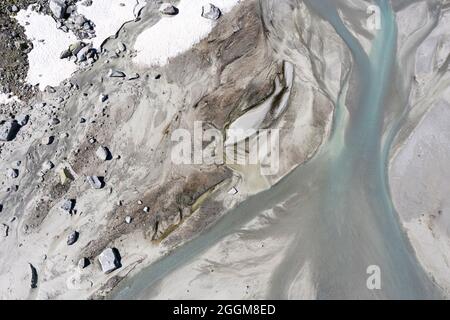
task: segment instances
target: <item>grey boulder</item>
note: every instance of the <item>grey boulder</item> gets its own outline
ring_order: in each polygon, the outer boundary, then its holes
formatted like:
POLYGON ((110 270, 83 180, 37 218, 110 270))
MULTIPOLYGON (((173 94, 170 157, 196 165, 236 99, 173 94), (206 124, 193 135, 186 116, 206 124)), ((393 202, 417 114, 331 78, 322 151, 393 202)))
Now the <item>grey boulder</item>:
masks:
POLYGON ((42 166, 42 170, 45 174, 46 173, 52 169, 54 168, 54 164, 50 161, 48 160, 44 162, 42 166))
POLYGON ((79 237, 79 233, 76 231, 75 231, 70 234, 69 235, 67 239, 67 245, 70 246, 76 243, 79 237))
POLYGON ((14 139, 20 129, 20 127, 19 123, 15 120, 10 120, 8 121, 3 122, 5 123, 0 123, 0 141, 10 141, 14 139))
POLYGON ((121 258, 119 253, 117 249, 113 248, 107 248, 99 255, 98 259, 100 263, 103 272, 107 274, 121 267, 121 263, 120 262, 121 258))
POLYGON ((29 116, 27 115, 21 115, 16 118, 17 123, 21 126, 23 126, 27 125, 29 120, 29 116))
POLYGON ((90 262, 88 258, 84 257, 82 258, 78 261, 78 267, 81 269, 85 269, 88 265, 89 267, 90 262))
POLYGON ((71 55, 72 57, 72 51, 69 49, 67 49, 63 51, 60 54, 60 59, 65 59, 70 57, 71 55))
POLYGON ((78 51, 76 55, 78 63, 79 62, 81 62, 87 60, 89 53, 92 49, 92 45, 86 45, 78 51))
POLYGON ((13 168, 8 168, 7 171, 8 178, 9 177, 13 179, 17 178, 19 174, 18 170, 13 168))
POLYGON ((109 150, 105 147, 100 145, 96 152, 96 156, 101 160, 104 161, 108 160, 109 156, 109 150))
POLYGON ((110 69, 108 75, 109 77, 113 77, 124 78, 126 76, 124 72, 118 70, 110 69))
POLYGON ((9 233, 9 226, 5 224, 0 224, 0 236, 5 238, 8 237, 9 233))
POLYGON ((163 3, 160 8, 159 10, 162 14, 167 15, 177 15, 179 11, 176 7, 169 3, 163 3))
POLYGON ((73 210, 75 202, 73 199, 67 199, 62 203, 61 208, 62 209, 65 211, 70 213, 73 210))
POLYGON ((202 8, 202 12, 201 16, 207 19, 214 20, 220 19, 221 13, 220 9, 215 6, 212 4, 207 4, 209 5, 204 5, 202 8))
POLYGON ((104 185, 104 184, 101 178, 97 176, 88 176, 86 179, 87 181, 93 189, 102 189, 104 185))
POLYGON ((137 73, 132 73, 128 78, 128 80, 134 80, 139 78, 141 76, 137 73))
POLYGON ((37 288, 38 280, 38 274, 36 269, 30 262, 29 264, 31 271, 31 282, 30 284, 32 289, 33 289, 37 288))
POLYGON ((66 5, 64 1, 62 0, 50 0, 49 5, 51 11, 55 17, 59 19, 63 18, 66 12, 66 5))

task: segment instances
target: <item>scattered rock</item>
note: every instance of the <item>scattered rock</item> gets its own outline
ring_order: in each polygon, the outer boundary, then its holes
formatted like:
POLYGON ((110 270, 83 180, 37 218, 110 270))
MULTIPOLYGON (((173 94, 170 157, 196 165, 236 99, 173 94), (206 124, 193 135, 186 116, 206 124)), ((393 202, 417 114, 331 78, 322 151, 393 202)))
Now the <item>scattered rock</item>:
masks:
POLYGON ((107 248, 99 255, 98 259, 100 263, 103 272, 106 274, 110 273, 115 270, 121 267, 121 263, 120 262, 121 258, 119 253, 117 249, 113 248, 107 248))
POLYGON ((150 210, 150 208, 148 207, 144 207, 143 211, 146 213, 148 213, 150 210))
POLYGON ((49 145, 53 143, 54 139, 54 137, 52 136, 49 136, 42 138, 41 142, 43 146, 44 145, 49 145))
POLYGON ((8 121, 3 122, 5 123, 0 123, 0 141, 10 141, 14 139, 20 129, 20 126, 16 120, 12 120, 8 121))
POLYGON ((23 53, 28 53, 31 49, 26 41, 15 41, 15 47, 21 51, 25 52, 23 53))
POLYGON ((85 6, 91 6, 93 2, 92 0, 84 0, 86 1, 82 2, 82 5, 85 6))
POLYGON ((88 258, 85 257, 81 258, 78 262, 78 267, 81 269, 83 269, 90 265, 90 262, 88 258))
POLYGON ((221 10, 212 4, 207 4, 209 5, 204 5, 202 8, 202 12, 201 16, 208 19, 212 20, 216 20, 220 18, 221 14, 221 10))
POLYGON ((102 102, 106 102, 104 101, 108 100, 108 95, 106 94, 101 94, 99 98, 99 100, 102 102))
POLYGON ((68 50, 70 51, 72 55, 77 56, 77 55, 82 48, 85 47, 85 43, 79 41, 70 45, 68 50))
POLYGON ((73 199, 65 199, 61 207, 63 210, 69 213, 71 213, 75 205, 75 200, 73 199))
POLYGON ((21 115, 16 118, 17 123, 21 126, 23 126, 27 125, 29 120, 29 116, 27 115, 21 115))
POLYGON ((139 78, 141 76, 137 73, 135 73, 131 74, 128 78, 128 80, 134 80, 139 78))
POLYGON ((69 49, 65 49, 67 50, 62 51, 60 55, 60 59, 64 59, 68 58, 72 56, 72 51, 69 49))
POLYGON ((30 262, 29 264, 31 271, 31 279, 30 284, 32 289, 33 289, 37 288, 38 280, 38 274, 36 269, 30 262))
POLYGON ((76 54, 77 62, 78 63, 85 61, 89 59, 94 59, 90 62, 93 62, 97 60, 97 56, 96 51, 92 46, 92 44, 90 44, 84 47, 76 54))
POLYGON ((100 160, 105 161, 109 159, 110 158, 110 154, 109 150, 105 147, 100 145, 96 152, 96 155, 100 160))
MULTIPOLYGON (((61 59, 65 59, 70 57, 72 56, 76 57, 76 61, 75 62, 79 64, 81 62, 85 61, 89 58, 96 58, 94 59, 95 61, 97 57, 96 55, 96 51, 92 46, 92 44, 86 44, 83 42, 79 41, 70 45, 69 48, 61 52, 60 57, 61 59)), ((85 17, 79 16, 80 17, 84 18, 85 17)))
POLYGON ((69 181, 73 181, 74 179, 74 178, 72 174, 68 168, 63 168, 60 172, 60 180, 62 185, 66 184, 69 181))
POLYGON ((9 226, 5 224, 0 224, 0 237, 4 237, 4 238, 8 237, 9 233, 9 226))
POLYGON ((173 5, 169 3, 164 3, 160 6, 159 10, 162 14, 167 15, 177 15, 179 12, 178 8, 177 8, 173 5))
POLYGON ((10 178, 14 179, 18 177, 19 173, 20 172, 16 169, 12 168, 8 168, 7 171, 7 176, 10 178))
POLYGON ((122 52, 126 51, 126 47, 124 43, 120 42, 118 42, 117 47, 118 45, 118 49, 121 53, 122 52))
POLYGON ((57 118, 53 118, 49 121, 49 125, 58 125, 60 122, 61 121, 57 118))
POLYGON ((125 219, 126 224, 130 224, 132 222, 132 218, 129 216, 128 215, 125 219))
POLYGON ((86 179, 87 181, 93 189, 102 189, 104 185, 102 178, 101 178, 97 176, 88 176, 86 179))
POLYGON ((68 236, 67 241, 67 245, 70 246, 76 243, 79 237, 79 233, 76 231, 73 232, 68 236))
POLYGON ((122 78, 126 76, 124 72, 116 70, 110 69, 108 75, 110 77, 117 77, 122 78))
POLYGON ((86 18, 82 15, 78 14, 79 15, 73 15, 73 23, 79 28, 83 27, 86 22, 87 22, 86 18))
POLYGON ((45 173, 49 171, 54 168, 54 164, 50 161, 48 160, 44 162, 42 166, 43 172, 45 173))
POLYGON ((62 0, 50 0, 49 5, 51 11, 56 18, 59 19, 63 18, 66 12, 66 5, 64 1, 62 0))

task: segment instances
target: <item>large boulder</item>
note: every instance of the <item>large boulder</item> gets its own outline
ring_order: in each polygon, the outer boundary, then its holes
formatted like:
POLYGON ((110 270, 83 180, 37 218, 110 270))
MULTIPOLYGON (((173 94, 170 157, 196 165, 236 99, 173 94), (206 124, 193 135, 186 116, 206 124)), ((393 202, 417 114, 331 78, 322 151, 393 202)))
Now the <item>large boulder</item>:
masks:
POLYGON ((72 56, 72 51, 70 49, 67 49, 63 50, 60 54, 60 59, 64 59, 68 58, 72 56))
POLYGON ((78 62, 82 62, 86 60, 87 60, 89 53, 93 49, 91 44, 85 46, 78 51, 76 55, 77 59, 78 62))
POLYGON ((70 246, 76 243, 79 237, 79 233, 76 231, 72 231, 74 232, 70 233, 67 239, 67 245, 70 246))
POLYGON ((67 199, 62 202, 61 209, 69 213, 71 213, 75 206, 75 200, 73 199, 67 199))
POLYGON ((66 7, 65 1, 61 0, 50 0, 49 2, 49 6, 51 11, 56 18, 59 19, 63 18, 66 12, 66 7))
POLYGON ((124 72, 118 70, 112 69, 110 69, 108 73, 108 76, 111 77, 120 78, 124 78, 126 76, 124 72))
POLYGON ((70 45, 68 50, 70 51, 72 55, 76 56, 82 48, 83 48, 87 45, 83 42, 79 41, 70 45))
POLYGON ((88 265, 89 267, 90 262, 88 258, 84 257, 82 258, 78 261, 78 267, 81 269, 85 269, 88 265))
POLYGON ((38 280, 38 274, 36 269, 30 262, 29 264, 31 271, 31 278, 30 285, 32 289, 33 289, 37 288, 38 280))
POLYGON ((22 127, 28 124, 29 119, 29 115, 23 114, 24 115, 20 115, 16 117, 16 120, 18 124, 22 127))
POLYGON ((10 120, 2 123, 0 123, 0 141, 10 141, 14 139, 20 129, 20 127, 19 123, 15 120, 10 120))
POLYGON ((60 180, 61 184, 65 185, 67 183, 74 180, 74 177, 68 168, 62 168, 60 172, 60 180))
POLYGON ((120 262, 121 258, 119 253, 117 249, 113 248, 107 248, 99 255, 98 259, 100 263, 103 272, 107 274, 121 267, 121 263, 120 262))
POLYGON ((103 182, 101 177, 95 176, 88 176, 86 179, 87 181, 93 189, 102 189, 104 185, 104 182, 103 182))
POLYGON ((202 12, 201 16, 208 19, 212 20, 216 20, 220 18, 221 14, 221 13, 220 9, 212 4, 207 4, 209 5, 204 5, 202 8, 202 12))
POLYGON ((45 174, 49 171, 54 168, 54 164, 49 160, 47 160, 43 163, 42 168, 42 172, 45 174))
POLYGON ((5 224, 0 224, 0 237, 4 237, 4 238, 8 237, 9 233, 9 226, 5 224))
POLYGON ((179 11, 175 6, 169 3, 164 3, 160 6, 159 10, 162 14, 167 15, 177 15, 179 11))
POLYGON ((18 177, 19 173, 20 172, 16 169, 12 168, 8 168, 7 171, 7 176, 12 179, 14 179, 18 177))
POLYGON ((108 160, 110 156, 110 152, 109 151, 106 147, 100 145, 96 152, 96 156, 101 160, 104 161, 108 160))

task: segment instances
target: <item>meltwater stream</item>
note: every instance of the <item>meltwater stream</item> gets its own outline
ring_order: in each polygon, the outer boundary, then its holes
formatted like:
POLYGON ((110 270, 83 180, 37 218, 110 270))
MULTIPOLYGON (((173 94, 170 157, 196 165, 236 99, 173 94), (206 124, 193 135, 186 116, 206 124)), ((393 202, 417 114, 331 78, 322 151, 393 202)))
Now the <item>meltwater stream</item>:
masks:
POLYGON ((281 262, 273 272, 267 298, 276 299, 295 297, 290 291, 291 285, 304 265, 308 260, 318 299, 406 299, 439 297, 440 293, 422 270, 402 229, 390 198, 386 170, 388 146, 382 144, 385 98, 390 79, 390 69, 395 60, 396 32, 395 18, 388 0, 377 1, 382 13, 382 28, 375 40, 369 57, 342 22, 332 0, 308 0, 307 5, 325 19, 329 21, 351 50, 360 91, 354 107, 345 106, 345 89, 337 105, 332 131, 329 140, 309 163, 298 168, 272 188, 249 199, 195 239, 120 284, 110 297, 119 299, 146 298, 152 291, 153 286, 172 272, 192 261, 203 252, 225 237, 236 232, 245 224, 262 212, 284 202, 288 214, 279 219, 273 228, 266 228, 260 237, 268 237, 282 230, 293 235, 294 240, 286 244, 287 250, 281 262), (374 265, 379 266, 381 273, 381 290, 369 290, 366 284, 368 267, 374 265))

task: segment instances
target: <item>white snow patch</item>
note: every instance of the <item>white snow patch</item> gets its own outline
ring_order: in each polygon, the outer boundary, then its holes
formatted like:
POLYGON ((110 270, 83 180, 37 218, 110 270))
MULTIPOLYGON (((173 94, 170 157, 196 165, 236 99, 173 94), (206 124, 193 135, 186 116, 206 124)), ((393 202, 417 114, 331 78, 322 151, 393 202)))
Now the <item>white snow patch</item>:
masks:
POLYGON ((60 59, 60 53, 69 47, 69 45, 77 41, 76 37, 71 33, 66 33, 58 29, 55 22, 52 17, 31 10, 31 6, 26 10, 20 10, 16 17, 18 23, 24 27, 26 36, 33 44, 33 48, 28 55, 29 67, 27 78, 27 82, 33 85, 39 84, 40 90, 43 90, 47 85, 51 86, 55 86, 59 85, 61 81, 71 76, 71 74, 77 70, 77 66, 72 61, 60 59))
POLYGON ((207 36, 215 26, 216 22, 202 17, 202 6, 210 3, 216 6, 224 13, 228 12, 241 0, 181 0, 178 6, 179 11, 178 15, 171 17, 163 17, 160 21, 150 28, 145 30, 137 37, 134 49, 137 50, 137 55, 133 60, 134 63, 148 66, 157 65, 163 65, 167 63, 169 59, 174 57, 188 50, 207 36))
POLYGON ((77 5, 77 12, 83 15, 88 19, 94 22, 96 37, 91 39, 94 47, 99 49, 105 40, 110 37, 115 35, 124 23, 134 20, 147 2, 143 0, 93 0, 92 6, 85 6, 81 4, 77 5))
POLYGON ((4 93, 0 93, 0 104, 8 104, 17 101, 17 102, 20 101, 17 96, 13 96, 10 92, 9 94, 4 93))

